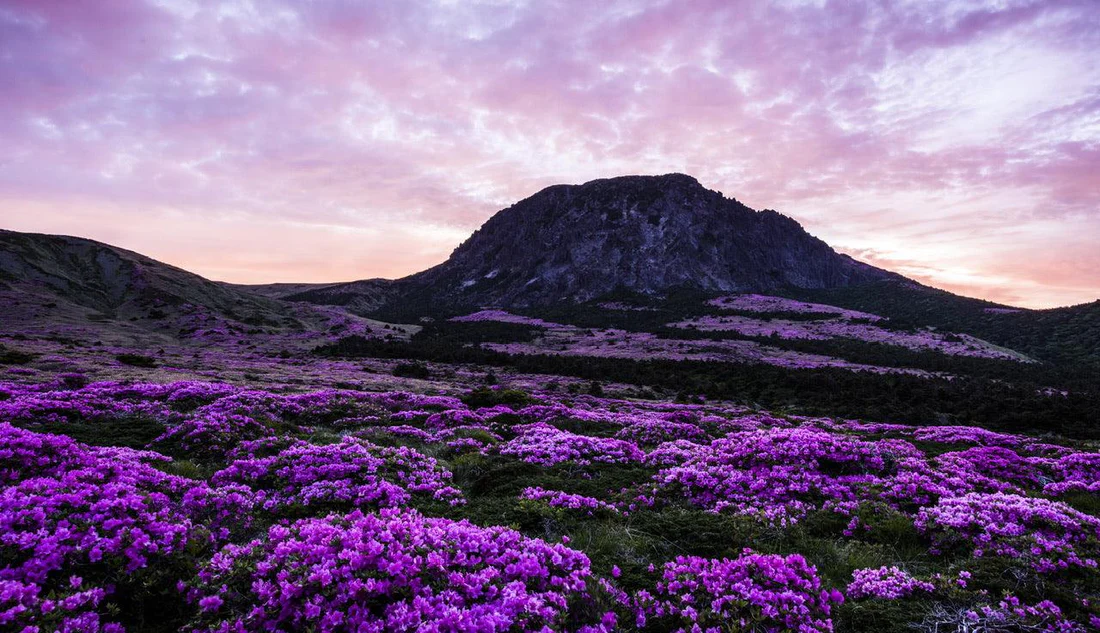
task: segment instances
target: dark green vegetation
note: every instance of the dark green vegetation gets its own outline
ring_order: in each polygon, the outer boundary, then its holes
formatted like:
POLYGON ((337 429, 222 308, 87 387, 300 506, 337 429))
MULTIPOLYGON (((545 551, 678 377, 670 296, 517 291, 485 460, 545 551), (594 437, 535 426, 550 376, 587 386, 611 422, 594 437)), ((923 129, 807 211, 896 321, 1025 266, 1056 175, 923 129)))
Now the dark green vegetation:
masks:
POLYGON ((12 349, 0 344, 0 365, 22 365, 28 363, 36 358, 35 354, 12 349))
POLYGON ((408 342, 379 342, 348 338, 316 350, 326 356, 413 358, 425 361, 472 363, 514 368, 518 371, 630 383, 670 391, 814 413, 919 424, 975 424, 1019 433, 1056 433, 1076 437, 1100 437, 1095 417, 1100 408, 1100 303, 1048 311, 999 312, 1002 306, 921 286, 891 281, 842 289, 780 293, 789 297, 887 316, 877 327, 910 332, 926 326, 969 334, 1031 355, 1040 362, 1030 363, 951 355, 852 339, 809 340, 749 336, 729 331, 709 332, 667 326, 671 323, 708 314, 749 316, 761 320, 819 321, 828 314, 718 310, 705 304, 713 295, 689 289, 674 291, 661 300, 621 290, 584 305, 567 304, 512 312, 547 321, 585 328, 651 332, 661 338, 689 340, 748 340, 784 350, 829 356, 860 364, 921 370, 949 377, 935 378, 829 369, 786 369, 764 365, 653 359, 611 359, 538 355, 511 355, 479 348, 480 343, 527 342, 546 331, 538 326, 494 322, 448 323, 449 312, 435 312, 433 321, 408 342), (608 301, 635 309, 607 309, 608 301))
MULTIPOLYGON (((790 411, 913 424, 974 424, 1016 433, 1052 433, 1081 438, 1100 438, 1095 416, 1100 409, 1100 393, 1089 373, 1077 374, 1061 368, 977 359, 952 359, 941 354, 911 352, 917 358, 942 363, 941 370, 959 374, 950 379, 897 374, 879 374, 838 369, 788 369, 769 365, 651 359, 640 360, 544 355, 512 355, 477 347, 476 341, 489 339, 500 325, 500 334, 526 327, 482 322, 477 329, 438 320, 406 342, 349 337, 317 349, 316 354, 331 357, 372 357, 507 367, 526 373, 570 376, 595 381, 613 381, 790 411), (1050 386, 1073 385, 1066 394, 1048 392, 1050 386), (976 369, 972 375, 958 369, 976 369), (462 338, 473 332, 472 341, 462 338)), ((897 350, 875 350, 871 344, 852 343, 853 348, 880 352, 884 356, 897 350)))
POLYGON ((131 366, 145 368, 152 368, 158 366, 155 358, 145 355, 129 353, 115 355, 115 359, 120 363, 131 366))
POLYGON ((396 377, 404 377, 422 379, 426 379, 431 377, 431 372, 429 368, 422 363, 415 362, 409 363, 400 363, 396 365, 392 373, 396 377))
POLYGON ((951 331, 968 333, 996 344, 1023 352, 1050 363, 1087 367, 1096 375, 1100 368, 1100 301, 1069 307, 1044 310, 1023 310, 1016 312, 1000 312, 1004 307, 990 302, 960 296, 928 287, 896 282, 882 282, 863 286, 828 290, 790 290, 781 294, 788 297, 870 312, 887 317, 896 323, 940 327, 951 331))

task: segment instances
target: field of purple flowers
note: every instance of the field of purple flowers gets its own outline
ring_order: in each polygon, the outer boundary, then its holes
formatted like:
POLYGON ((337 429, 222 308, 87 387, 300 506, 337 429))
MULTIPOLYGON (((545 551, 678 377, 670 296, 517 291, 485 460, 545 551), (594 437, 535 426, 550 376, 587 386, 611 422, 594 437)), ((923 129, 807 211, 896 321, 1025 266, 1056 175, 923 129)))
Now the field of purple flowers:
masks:
POLYGON ((483 388, 455 396, 342 390, 278 392, 204 382, 86 384, 63 377, 49 382, 0 384, 0 630, 23 631, 645 631, 1084 631, 1100 629, 1100 452, 1095 444, 1003 434, 961 426, 913 427, 886 423, 784 415, 724 404, 681 404, 483 388))

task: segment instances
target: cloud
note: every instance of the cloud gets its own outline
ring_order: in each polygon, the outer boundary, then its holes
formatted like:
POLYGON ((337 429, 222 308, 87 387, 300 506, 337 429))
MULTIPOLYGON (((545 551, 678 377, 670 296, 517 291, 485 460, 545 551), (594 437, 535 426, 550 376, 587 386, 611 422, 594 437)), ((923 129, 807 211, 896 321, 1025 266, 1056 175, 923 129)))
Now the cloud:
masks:
POLYGON ((1029 305, 1081 302, 1100 296, 1090 251, 1100 251, 1100 187, 1100 16, 1088 0, 781 2, 444 2, 200 2, 163 0, 146 2, 7 2, 0 10, 0 136, 0 224, 14 228, 60 231, 105 239, 232 281, 322 280, 407 274, 436 263, 493 212, 547 185, 629 173, 687 172, 749 205, 785 211, 827 241, 852 252, 878 252, 881 262, 912 262, 932 285, 949 286, 968 270, 967 292, 1029 305))

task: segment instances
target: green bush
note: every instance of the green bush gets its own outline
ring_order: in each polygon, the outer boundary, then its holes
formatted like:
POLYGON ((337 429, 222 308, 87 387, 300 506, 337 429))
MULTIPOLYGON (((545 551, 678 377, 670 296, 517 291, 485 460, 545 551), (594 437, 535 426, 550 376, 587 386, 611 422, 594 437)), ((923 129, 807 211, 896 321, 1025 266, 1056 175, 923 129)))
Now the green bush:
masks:
POLYGON ((152 368, 157 367, 157 363, 155 359, 149 356, 129 353, 115 355, 115 359, 120 363, 131 366, 145 368, 152 368))
POLYGON ((414 362, 410 363, 398 363, 391 374, 396 377, 400 377, 420 379, 426 379, 430 378, 432 374, 429 368, 421 363, 414 362))
POLYGON ((8 348, 0 343, 0 365, 21 365, 29 363, 37 357, 36 354, 8 348))
POLYGON ((468 407, 475 408, 490 407, 499 405, 520 406, 525 406, 537 403, 535 399, 525 392, 515 389, 495 389, 487 387, 478 387, 460 398, 468 407))

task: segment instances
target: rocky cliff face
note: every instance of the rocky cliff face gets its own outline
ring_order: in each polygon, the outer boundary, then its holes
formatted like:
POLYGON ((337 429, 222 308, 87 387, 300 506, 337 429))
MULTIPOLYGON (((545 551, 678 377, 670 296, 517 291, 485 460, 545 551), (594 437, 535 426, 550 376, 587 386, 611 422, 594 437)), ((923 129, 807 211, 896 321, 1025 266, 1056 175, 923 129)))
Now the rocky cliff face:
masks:
POLYGON ((564 301, 586 301, 619 289, 657 296, 677 287, 719 292, 764 291, 785 287, 834 288, 893 278, 892 274, 837 253, 822 241, 808 234, 795 220, 773 211, 755 211, 699 184, 695 179, 679 173, 661 176, 630 176, 593 181, 582 185, 550 187, 494 215, 453 253, 445 263, 401 281, 417 296, 464 305, 532 306, 564 301))

